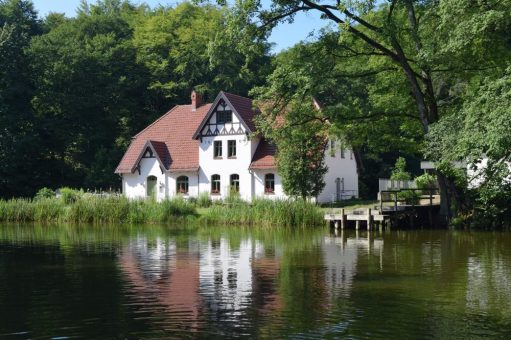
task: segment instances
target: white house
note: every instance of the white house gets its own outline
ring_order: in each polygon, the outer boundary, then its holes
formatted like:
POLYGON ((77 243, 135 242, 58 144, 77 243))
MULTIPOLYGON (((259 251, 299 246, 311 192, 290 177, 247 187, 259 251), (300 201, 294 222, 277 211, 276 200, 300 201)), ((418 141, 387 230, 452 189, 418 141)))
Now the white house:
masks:
MULTIPOLYGON (((190 105, 177 105, 134 137, 129 147, 115 171, 122 176, 122 191, 129 198, 153 197, 160 200, 181 195, 185 197, 197 197, 199 193, 207 192, 214 199, 227 197, 231 190, 236 190, 243 199, 250 200, 256 197, 277 198, 286 198, 275 162, 276 148, 262 137, 255 134, 254 116, 259 112, 253 108, 251 99, 220 91, 213 103, 203 103, 199 94, 193 91, 190 105)), ((358 177, 356 163, 351 150, 332 140, 325 149, 324 158, 329 171, 325 174, 325 188, 317 198, 318 202, 330 202, 358 196, 358 177)))

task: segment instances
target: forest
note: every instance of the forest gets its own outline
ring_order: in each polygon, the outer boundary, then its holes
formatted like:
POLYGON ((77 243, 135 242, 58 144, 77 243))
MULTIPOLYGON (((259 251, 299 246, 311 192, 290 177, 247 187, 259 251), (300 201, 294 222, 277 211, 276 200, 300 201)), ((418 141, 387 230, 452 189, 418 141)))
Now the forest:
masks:
POLYGON ((444 212, 450 218, 469 223, 511 224, 511 182, 509 178, 511 153, 511 0, 353 0, 205 1, 183 2, 174 6, 151 7, 124 0, 103 0, 93 3, 82 2, 74 18, 53 12, 41 19, 30 0, 0 0, 0 197, 31 197, 42 187, 56 188, 64 186, 88 189, 118 189, 121 180, 113 172, 133 135, 176 104, 188 103, 191 89, 196 89, 210 100, 221 90, 252 97, 265 109, 258 123, 259 131, 277 143, 283 168, 296 173, 292 152, 298 149, 317 148, 317 136, 335 136, 354 149, 360 172, 360 195, 374 198, 378 177, 389 177, 397 158, 402 157, 408 161, 408 171, 417 174, 419 161, 425 159, 436 162, 444 212), (301 38, 302 42, 284 51, 273 53, 268 38, 275 27, 290 22, 302 11, 320 13, 326 27, 301 38), (451 165, 460 160, 479 172, 475 181, 451 165), (310 104, 312 97, 322 104, 322 110, 311 110, 310 104), (284 126, 273 124, 283 111, 286 117, 284 126), (482 168, 477 165, 484 159, 486 165, 482 168))

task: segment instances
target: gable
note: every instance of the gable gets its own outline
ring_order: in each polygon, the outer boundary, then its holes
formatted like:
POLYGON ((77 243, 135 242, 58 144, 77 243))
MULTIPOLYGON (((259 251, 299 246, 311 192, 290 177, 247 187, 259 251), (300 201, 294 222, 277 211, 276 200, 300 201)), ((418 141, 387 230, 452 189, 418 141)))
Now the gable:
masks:
POLYGON ((239 135, 244 134, 248 131, 234 111, 228 103, 221 98, 210 114, 204 126, 200 132, 199 137, 223 135, 239 135))
POLYGON ((252 119, 253 119, 253 112, 250 99, 221 92, 220 92, 203 120, 194 134, 194 139, 211 136, 224 135, 238 135, 250 133, 254 131, 252 119))

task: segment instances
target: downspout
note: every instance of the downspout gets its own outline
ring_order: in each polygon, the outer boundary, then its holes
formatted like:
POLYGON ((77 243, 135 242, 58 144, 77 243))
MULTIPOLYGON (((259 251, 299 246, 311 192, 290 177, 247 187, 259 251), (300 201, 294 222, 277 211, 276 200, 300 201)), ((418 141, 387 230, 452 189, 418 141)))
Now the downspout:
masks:
POLYGON ((199 197, 200 191, 200 164, 197 171, 197 198, 199 197))

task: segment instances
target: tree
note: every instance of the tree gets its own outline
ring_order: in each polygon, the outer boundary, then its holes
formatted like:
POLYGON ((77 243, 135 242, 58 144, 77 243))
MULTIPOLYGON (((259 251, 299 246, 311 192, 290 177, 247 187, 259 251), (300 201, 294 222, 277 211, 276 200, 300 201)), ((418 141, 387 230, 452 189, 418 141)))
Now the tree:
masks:
POLYGON ((324 157, 327 140, 324 127, 319 121, 312 121, 307 124, 296 125, 295 117, 301 117, 300 112, 314 110, 311 102, 296 101, 288 104, 277 120, 271 111, 264 111, 264 104, 258 106, 263 107, 263 113, 257 117, 257 125, 266 137, 275 143, 277 147, 277 167, 282 180, 284 192, 291 196, 297 196, 303 199, 319 196, 325 185, 324 176, 328 170, 324 161, 324 157))
POLYGON ((432 127, 427 139, 426 153, 432 159, 443 165, 456 161, 468 162, 467 166, 474 170, 471 187, 468 192, 466 212, 477 224, 511 225, 511 113, 509 109, 511 105, 511 67, 500 77, 496 78, 488 77, 471 87, 460 110, 443 119, 432 127))
POLYGON ((27 53, 33 57, 33 79, 37 89, 31 101, 36 114, 37 128, 42 140, 37 151, 46 158, 43 163, 46 170, 52 172, 53 183, 45 185, 53 187, 64 186, 95 188, 118 187, 119 180, 113 171, 133 135, 147 124, 155 114, 149 110, 148 99, 144 95, 148 86, 148 72, 136 61, 136 50, 131 41, 133 32, 126 17, 136 14, 137 9, 126 2, 112 1, 101 1, 80 10, 76 19, 61 20, 47 33, 33 39, 27 53))
MULTIPOLYGON (((334 32, 339 41, 337 54, 349 58, 372 59, 366 72, 361 72, 365 67, 360 67, 356 75, 361 76, 368 73, 375 74, 370 68, 376 63, 391 69, 386 76, 386 80, 397 81, 397 85, 405 84, 404 90, 400 87, 400 94, 407 93, 413 104, 413 111, 400 111, 415 116, 420 122, 422 131, 420 138, 429 131, 430 125, 438 121, 444 112, 452 110, 457 98, 456 86, 473 76, 474 72, 495 72, 505 65, 504 55, 509 55, 507 32, 510 26, 509 12, 510 1, 489 1, 481 2, 450 0, 439 2, 435 1, 393 0, 376 7, 375 1, 338 1, 333 4, 327 1, 297 0, 274 1, 269 8, 263 8, 261 0, 247 2, 238 2, 236 8, 241 26, 240 30, 252 34, 258 28, 260 33, 253 39, 263 38, 279 23, 293 20, 296 13, 314 11, 320 13, 324 19, 336 25, 334 32)), ((447 196, 457 196, 449 190, 454 188, 450 179, 439 172, 439 184, 441 189, 443 214, 450 215, 447 196)), ((322 58, 317 58, 317 64, 321 63, 322 58)))
POLYGON ((256 50, 251 60, 245 59, 236 48, 236 44, 226 25, 227 11, 210 5, 198 6, 185 2, 173 8, 161 7, 153 13, 144 16, 135 27, 133 42, 137 50, 137 60, 145 66, 151 73, 150 89, 165 102, 181 103, 188 100, 190 90, 194 88, 206 95, 206 99, 212 99, 221 90, 234 92, 241 95, 246 95, 252 86, 262 84, 267 71, 269 45, 264 42, 252 43, 247 47, 256 50))
POLYGON ((30 100, 33 93, 33 85, 31 77, 31 59, 26 50, 32 37, 40 33, 40 24, 31 2, 19 0, 10 0, 8 1, 0 1, 0 141, 0 157, 2 161, 0 165, 0 196, 7 197, 29 195, 32 191, 33 181, 40 179, 40 173, 36 172, 33 176, 19 176, 28 169, 38 169, 40 159, 33 146, 39 144, 39 139, 34 130, 33 119, 33 114, 30 104, 30 100))

